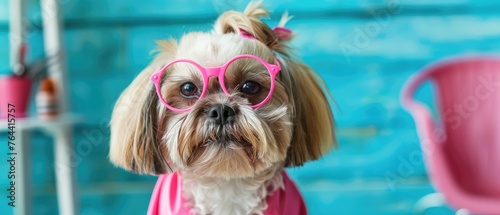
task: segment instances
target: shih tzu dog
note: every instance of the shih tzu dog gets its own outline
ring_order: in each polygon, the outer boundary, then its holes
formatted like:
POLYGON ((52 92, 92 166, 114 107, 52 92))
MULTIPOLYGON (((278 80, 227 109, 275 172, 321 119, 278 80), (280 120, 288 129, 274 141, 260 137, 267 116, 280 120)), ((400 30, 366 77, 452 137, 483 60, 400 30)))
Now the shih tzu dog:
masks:
POLYGON ((158 41, 159 52, 151 64, 141 72, 119 98, 113 111, 111 125, 110 160, 115 164, 135 173, 159 175, 150 203, 148 214, 201 214, 224 215, 253 214, 283 214, 290 215, 307 213, 304 202, 296 187, 284 171, 285 167, 301 166, 304 162, 317 159, 329 151, 336 143, 333 127, 334 121, 328 99, 329 95, 324 83, 312 69, 293 56, 287 44, 292 38, 291 31, 283 26, 289 19, 285 13, 278 27, 272 29, 259 19, 268 15, 259 2, 251 2, 243 13, 232 11, 224 12, 216 21, 212 32, 188 32, 178 41, 158 41))

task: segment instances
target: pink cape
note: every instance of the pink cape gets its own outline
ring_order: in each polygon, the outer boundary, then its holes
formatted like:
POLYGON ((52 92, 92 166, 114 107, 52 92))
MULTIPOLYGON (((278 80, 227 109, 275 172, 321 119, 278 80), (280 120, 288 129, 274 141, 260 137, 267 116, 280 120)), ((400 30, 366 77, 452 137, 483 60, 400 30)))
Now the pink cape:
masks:
MULTIPOLYGON (((182 196, 181 186, 182 184, 181 179, 176 171, 173 173, 160 175, 155 186, 150 202, 147 215, 190 215, 190 208, 186 205, 186 201, 182 196)), ((297 187, 291 180, 285 171, 282 171, 284 185, 285 189, 279 188, 268 196, 267 199, 268 206, 263 215, 306 215, 307 213, 306 207, 302 197, 298 191, 297 187)))

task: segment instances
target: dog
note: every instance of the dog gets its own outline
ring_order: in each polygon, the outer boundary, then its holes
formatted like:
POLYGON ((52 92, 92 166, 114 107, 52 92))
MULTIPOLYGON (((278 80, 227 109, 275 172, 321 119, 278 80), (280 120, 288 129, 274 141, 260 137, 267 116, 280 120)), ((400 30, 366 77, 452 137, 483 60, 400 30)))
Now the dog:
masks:
POLYGON ((224 215, 253 214, 307 214, 307 209, 299 192, 283 168, 301 166, 306 162, 318 159, 337 145, 334 130, 334 119, 329 102, 330 95, 323 80, 310 68, 293 55, 289 43, 293 38, 292 32, 284 26, 290 18, 285 12, 277 28, 272 29, 260 19, 269 15, 260 2, 251 2, 243 12, 227 11, 219 16, 211 32, 191 32, 182 36, 179 41, 171 40, 157 41, 158 52, 155 58, 133 81, 120 96, 112 113, 110 149, 109 158, 116 165, 134 173, 155 175, 159 177, 151 198, 148 214, 203 214, 224 215))

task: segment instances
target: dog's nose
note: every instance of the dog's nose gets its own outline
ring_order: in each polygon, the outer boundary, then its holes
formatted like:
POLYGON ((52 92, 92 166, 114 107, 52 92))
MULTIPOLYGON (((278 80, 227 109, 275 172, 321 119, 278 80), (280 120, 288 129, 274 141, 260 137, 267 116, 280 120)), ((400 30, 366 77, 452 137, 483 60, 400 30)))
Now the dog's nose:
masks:
POLYGON ((208 117, 213 120, 219 125, 223 125, 234 120, 235 113, 234 109, 229 106, 223 105, 218 104, 211 107, 208 112, 208 117))

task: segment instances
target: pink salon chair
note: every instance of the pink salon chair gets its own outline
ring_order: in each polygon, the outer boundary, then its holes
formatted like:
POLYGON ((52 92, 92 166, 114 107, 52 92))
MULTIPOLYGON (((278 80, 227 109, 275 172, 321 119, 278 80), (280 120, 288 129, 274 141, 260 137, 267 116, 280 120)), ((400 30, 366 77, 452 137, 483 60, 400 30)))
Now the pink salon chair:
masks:
POLYGON ((479 56, 477 57, 457 58, 443 61, 428 67, 421 72, 411 77, 402 90, 401 99, 403 107, 409 111, 415 120, 416 126, 429 175, 431 181, 440 194, 429 196, 418 204, 441 198, 453 208, 462 211, 466 211, 471 214, 500 214, 500 57, 488 56, 479 56), (430 81, 435 87, 435 93, 438 117, 434 118, 431 114, 429 108, 412 97, 415 91, 424 81, 430 81))

